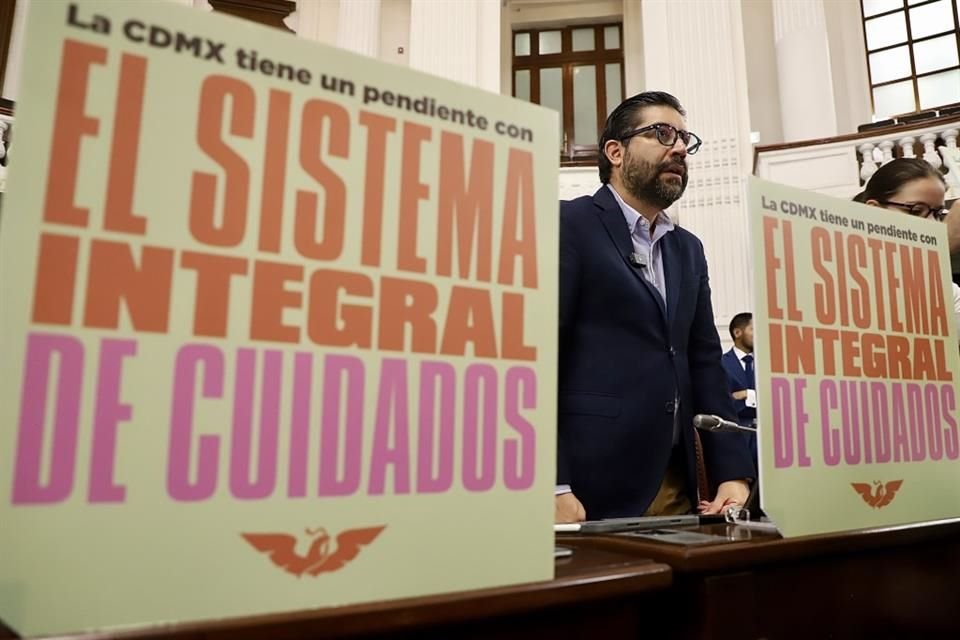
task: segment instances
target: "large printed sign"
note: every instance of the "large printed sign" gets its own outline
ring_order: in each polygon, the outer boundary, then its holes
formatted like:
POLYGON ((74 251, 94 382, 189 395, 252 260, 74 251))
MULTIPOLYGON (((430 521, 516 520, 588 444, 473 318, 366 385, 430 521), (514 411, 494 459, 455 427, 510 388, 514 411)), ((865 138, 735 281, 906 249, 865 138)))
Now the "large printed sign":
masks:
POLYGON ((24 635, 263 613, 477 588, 552 578, 557 288, 556 114, 538 107, 311 43, 245 22, 161 3, 44 1, 31 4, 17 126, 18 150, 0 226, 0 505, 0 618, 24 635))
POLYGON ((786 536, 803 535, 960 516, 960 440, 956 383, 960 369, 945 225, 936 222, 752 179, 749 184, 756 299, 755 324, 763 508, 786 536))

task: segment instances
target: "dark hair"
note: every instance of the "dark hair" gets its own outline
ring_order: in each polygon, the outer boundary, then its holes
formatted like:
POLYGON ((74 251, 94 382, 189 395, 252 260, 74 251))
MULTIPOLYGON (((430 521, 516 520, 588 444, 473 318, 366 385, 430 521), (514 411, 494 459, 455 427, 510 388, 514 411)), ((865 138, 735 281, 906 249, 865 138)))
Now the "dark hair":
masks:
POLYGON ((944 176, 935 168, 926 161, 915 158, 896 158, 879 168, 868 181, 863 190, 852 199, 857 202, 864 203, 868 200, 875 200, 882 203, 887 201, 892 197, 906 184, 916 179, 931 178, 935 177, 945 184, 944 176))
POLYGON ((672 94, 659 91, 650 91, 637 94, 623 101, 609 114, 599 141, 599 153, 598 164, 600 181, 604 184, 609 183, 612 170, 612 166, 606 156, 604 149, 605 143, 610 140, 620 140, 635 127, 636 116, 644 107, 661 105, 673 108, 683 116, 687 115, 679 102, 672 94))
POLYGON ((743 312, 735 315, 732 319, 729 326, 729 331, 731 338, 735 340, 735 336, 734 334, 735 330, 744 330, 752 321, 752 313, 748 312, 743 312))

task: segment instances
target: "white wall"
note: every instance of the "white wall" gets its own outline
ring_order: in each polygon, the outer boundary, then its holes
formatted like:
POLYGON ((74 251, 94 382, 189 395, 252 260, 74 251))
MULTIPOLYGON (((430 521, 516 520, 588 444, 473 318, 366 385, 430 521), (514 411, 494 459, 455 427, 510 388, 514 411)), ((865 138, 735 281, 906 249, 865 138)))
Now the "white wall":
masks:
MULTIPOLYGON (((505 9, 509 16, 510 23, 514 25, 531 26, 564 26, 572 24, 619 20, 623 13, 623 0, 510 0, 505 9)), ((638 2, 638 0, 625 0, 629 2, 638 2)))
MULTIPOLYGON (((825 15, 837 130, 838 135, 855 133, 859 125, 870 122, 872 114, 859 0, 823 0, 825 15)), ((773 22, 772 0, 742 0, 743 30, 746 35, 744 43, 746 53, 751 130, 760 133, 759 144, 765 145, 784 142, 773 22)))
POLYGON ((855 133, 859 125, 871 122, 872 111, 860 4, 859 0, 825 0, 824 5, 831 58, 831 65, 837 120, 838 134, 855 133))
POLYGON ((410 0, 381 0, 380 25, 380 59, 397 64, 408 65, 410 40, 410 0))
POLYGON ((774 42, 773 13, 771 0, 742 0, 742 16, 746 65, 748 97, 750 117, 750 130, 760 134, 759 144, 775 144, 783 141, 776 53, 774 42))

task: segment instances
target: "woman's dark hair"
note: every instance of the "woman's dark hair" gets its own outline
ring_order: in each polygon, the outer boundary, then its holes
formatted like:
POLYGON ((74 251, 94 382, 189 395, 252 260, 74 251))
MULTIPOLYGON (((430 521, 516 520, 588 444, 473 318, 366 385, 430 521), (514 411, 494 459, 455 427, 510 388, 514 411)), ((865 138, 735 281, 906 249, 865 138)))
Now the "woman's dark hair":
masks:
POLYGON ((868 200, 875 200, 882 203, 890 200, 903 186, 912 181, 918 179, 935 177, 945 184, 944 176, 935 168, 924 160, 913 158, 896 158, 879 168, 866 184, 864 189, 852 199, 857 202, 864 203, 868 200))
POLYGON ((659 91, 649 91, 632 96, 621 103, 608 117, 599 141, 599 152, 598 165, 600 181, 604 184, 609 183, 612 170, 612 166, 606 156, 604 149, 605 143, 610 140, 620 140, 635 128, 638 113, 645 107, 661 105, 673 108, 682 116, 687 115, 678 100, 671 94, 659 91))

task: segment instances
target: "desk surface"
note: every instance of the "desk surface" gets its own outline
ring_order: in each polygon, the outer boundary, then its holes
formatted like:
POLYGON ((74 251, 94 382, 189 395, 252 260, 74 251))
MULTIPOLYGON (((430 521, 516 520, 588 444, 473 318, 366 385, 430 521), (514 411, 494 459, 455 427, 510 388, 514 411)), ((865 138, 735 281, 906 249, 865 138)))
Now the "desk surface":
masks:
MULTIPOLYGON (((501 618, 510 628, 505 630, 539 629, 543 618, 551 615, 551 609, 597 605, 598 616, 604 602, 617 601, 634 608, 643 595, 666 590, 672 584, 672 573, 669 567, 638 556, 634 551, 626 552, 598 547, 588 540, 570 541, 561 543, 575 550, 573 556, 556 560, 556 576, 554 580, 480 590, 357 605, 206 622, 159 626, 130 631, 74 636, 86 640, 113 638, 144 640, 155 638, 202 638, 206 640, 242 640, 256 638, 321 638, 381 634, 391 637, 409 633, 416 637, 426 637, 424 629, 456 629, 461 636, 460 625, 469 626, 482 620, 487 626, 501 618)), ((0 622, 0 638, 15 638, 9 630, 5 633, 0 622)))
POLYGON ((604 535, 592 539, 599 546, 651 558, 672 566, 675 580, 663 617, 681 623, 669 629, 670 637, 706 640, 736 640, 765 638, 771 640, 808 640, 812 638, 895 639, 927 637, 960 637, 960 624, 955 615, 958 597, 956 584, 960 571, 960 518, 934 522, 786 539, 774 534, 724 525, 698 526, 695 531, 729 537, 732 541, 698 546, 681 546, 620 535, 604 535))
MULTIPOLYGON (((856 553, 910 545, 920 545, 948 539, 960 539, 960 518, 937 521, 785 539, 776 534, 722 524, 691 527, 686 530, 726 537, 729 541, 712 544, 684 546, 658 542, 626 535, 582 536, 599 546, 613 550, 632 553, 670 565, 676 572, 714 572, 740 569, 830 555, 856 553)), ((558 544, 564 544, 565 537, 558 536, 558 544)))

